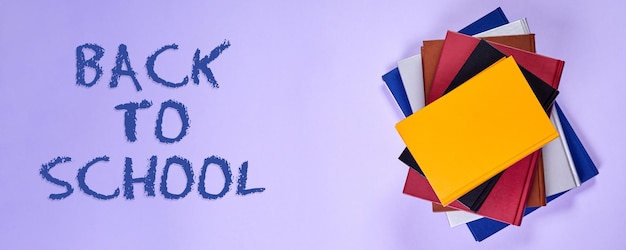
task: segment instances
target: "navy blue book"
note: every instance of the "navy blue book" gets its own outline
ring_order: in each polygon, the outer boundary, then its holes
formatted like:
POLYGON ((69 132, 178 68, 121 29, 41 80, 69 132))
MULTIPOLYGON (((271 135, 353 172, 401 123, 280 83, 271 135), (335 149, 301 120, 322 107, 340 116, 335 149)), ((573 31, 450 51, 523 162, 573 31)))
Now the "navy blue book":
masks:
MULTIPOLYGON (((509 22, 501 8, 499 7, 486 15, 475 21, 459 31, 459 33, 470 35, 474 35, 490 29, 498 27, 505 24, 508 24, 509 22)), ((397 67, 383 75, 383 81, 385 81, 396 101, 405 116, 406 117, 413 113, 410 107, 406 91, 402 82, 398 68, 397 67)))
MULTIPOLYGON (((583 183, 589 180, 598 174, 598 170, 579 139, 576 134, 571 125, 557 103, 554 106, 557 110, 558 115, 563 129, 564 135, 566 139, 581 183, 583 183)), ((478 220, 467 223, 468 227, 476 241, 481 241, 493 235, 499 231, 510 225, 508 224, 486 218, 483 218, 478 220)), ((548 203, 564 194, 568 191, 547 197, 547 201, 548 203)), ((525 209, 524 216, 525 216, 540 208, 541 207, 531 207, 525 209)))
POLYGON ((509 23, 509 22, 504 13, 500 7, 496 8, 496 9, 477 20, 459 31, 459 33, 470 35, 477 34, 491 29, 509 23))
POLYGON ((392 94, 396 102, 400 108, 406 118, 413 113, 404 87, 401 78, 398 68, 396 68, 382 76, 383 82, 384 80, 388 88, 392 94))

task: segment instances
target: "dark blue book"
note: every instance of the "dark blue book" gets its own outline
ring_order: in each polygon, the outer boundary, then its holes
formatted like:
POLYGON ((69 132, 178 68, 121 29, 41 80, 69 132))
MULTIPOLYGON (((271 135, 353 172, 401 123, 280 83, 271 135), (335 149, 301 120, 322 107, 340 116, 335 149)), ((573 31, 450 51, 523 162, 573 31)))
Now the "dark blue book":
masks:
POLYGON ((477 20, 459 31, 459 33, 468 35, 472 35, 480 33, 502 25, 509 23, 509 22, 504 13, 500 7, 496 8, 496 9, 477 20))
POLYGON ((399 106, 405 117, 407 117, 413 113, 404 87, 401 78, 398 68, 396 68, 382 76, 383 81, 385 82, 388 88, 392 94, 396 102, 399 106))
MULTIPOLYGON (((579 139, 565 115, 560 108, 558 104, 554 103, 562 126, 565 138, 567 140, 569 149, 573 159, 581 184, 589 180, 598 174, 598 170, 579 139)), ((478 220, 467 223, 468 227, 476 241, 481 241, 493 235, 508 226, 508 224, 486 218, 483 218, 478 220)), ((568 191, 547 197, 547 201, 548 203, 566 193, 568 191)), ((525 216, 540 208, 541 207, 533 207, 525 209, 524 216, 525 216)))

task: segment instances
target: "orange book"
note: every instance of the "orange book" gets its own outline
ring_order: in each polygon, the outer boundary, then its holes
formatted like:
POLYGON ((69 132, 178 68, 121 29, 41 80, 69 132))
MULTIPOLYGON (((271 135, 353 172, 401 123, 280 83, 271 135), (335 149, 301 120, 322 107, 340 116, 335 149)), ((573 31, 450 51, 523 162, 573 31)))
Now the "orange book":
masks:
POLYGON ((499 61, 452 91, 397 124, 396 128, 413 156, 417 161, 440 201, 445 206, 487 180, 541 147, 557 137, 558 135, 513 58, 510 57, 499 61))
MULTIPOLYGON (((427 98, 430 92, 434 76, 439 62, 439 58, 443 49, 444 40, 428 40, 423 42, 422 48, 421 46, 424 89, 424 98, 427 98)), ((527 34, 523 35, 513 35, 486 37, 481 38, 492 43, 496 43, 510 46, 522 50, 534 53, 536 51, 535 46, 535 34, 527 34)), ((537 165, 533 175, 532 186, 527 202, 527 206, 541 206, 545 205, 546 201, 543 166, 537 165)), ((558 83, 549 82, 555 89, 558 85, 558 83)), ((541 162, 540 159, 537 163, 541 162)))

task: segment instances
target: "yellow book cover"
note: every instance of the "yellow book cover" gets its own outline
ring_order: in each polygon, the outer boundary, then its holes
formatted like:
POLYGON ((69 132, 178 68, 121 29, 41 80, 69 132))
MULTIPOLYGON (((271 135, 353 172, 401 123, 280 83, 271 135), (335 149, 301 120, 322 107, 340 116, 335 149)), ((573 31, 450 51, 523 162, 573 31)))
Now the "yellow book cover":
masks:
POLYGON ((425 175, 442 204, 447 205, 474 188, 556 138, 558 134, 521 72, 512 56, 497 62, 452 91, 397 124, 396 128, 425 175))

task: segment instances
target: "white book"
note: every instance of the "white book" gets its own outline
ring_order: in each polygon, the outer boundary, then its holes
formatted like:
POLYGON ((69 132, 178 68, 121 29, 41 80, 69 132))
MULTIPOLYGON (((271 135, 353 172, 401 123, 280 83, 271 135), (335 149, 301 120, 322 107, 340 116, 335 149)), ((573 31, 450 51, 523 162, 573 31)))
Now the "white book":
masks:
POLYGON ((556 140, 554 140, 546 145, 542 148, 544 168, 544 175, 546 196, 549 196, 563 192, 571 189, 580 186, 580 180, 577 174, 573 160, 570 153, 568 143, 563 135, 563 131, 560 120, 556 112, 556 108, 553 108, 550 118, 553 124, 561 136, 556 140))
POLYGON ((449 223, 450 227, 454 227, 460 225, 479 219, 483 218, 484 217, 473 213, 462 211, 448 211, 450 212, 445 212, 449 223))
POLYGON ((398 67, 401 77, 412 111, 415 112, 421 109, 425 105, 424 88, 423 74, 422 65, 422 60, 421 53, 401 60, 397 62, 398 67))
POLYGON ((476 37, 487 37, 494 36, 511 35, 515 35, 530 34, 530 30, 526 18, 524 18, 519 20, 503 25, 493 29, 485 31, 481 33, 474 35, 476 37))

